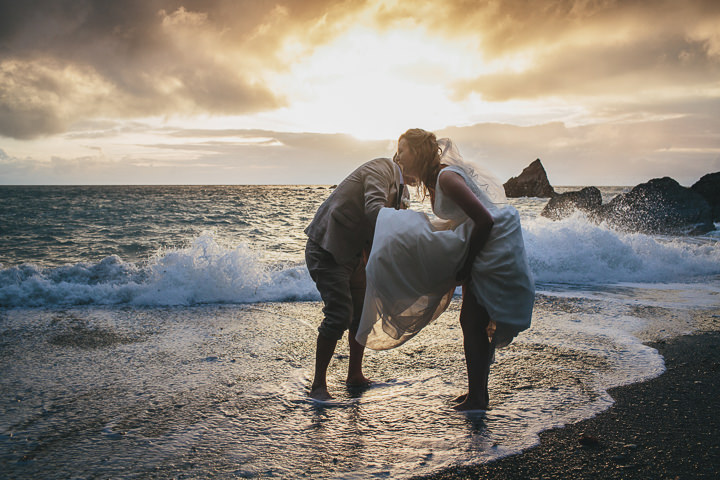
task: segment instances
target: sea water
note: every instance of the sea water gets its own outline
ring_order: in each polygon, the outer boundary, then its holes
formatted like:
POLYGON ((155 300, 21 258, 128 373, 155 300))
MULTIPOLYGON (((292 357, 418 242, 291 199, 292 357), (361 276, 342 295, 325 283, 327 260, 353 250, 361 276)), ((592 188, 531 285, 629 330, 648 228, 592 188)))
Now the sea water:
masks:
MULTIPOLYGON (((386 352, 366 352, 365 371, 376 382, 369 390, 349 390, 343 385, 348 349, 341 341, 328 375, 335 401, 320 404, 307 398, 322 304, 304 265, 304 228, 331 189, 317 186, 0 187, 0 471, 8 478, 405 478, 452 466, 484 462, 533 447, 541 431, 593 416, 613 404, 608 388, 653 378, 664 371, 662 356, 642 342, 691 332, 717 315, 720 302, 720 238, 715 232, 701 237, 654 236, 621 232, 589 222, 581 213, 556 223, 538 215, 547 200, 528 198, 510 200, 521 213, 525 241, 538 292, 531 328, 498 354, 490 377, 491 410, 484 413, 457 413, 450 408, 452 398, 463 391, 466 381, 457 296, 446 313, 404 346, 386 352)), ((606 201, 625 189, 604 188, 606 201)), ((427 210, 427 205, 414 202, 413 208, 427 210)))

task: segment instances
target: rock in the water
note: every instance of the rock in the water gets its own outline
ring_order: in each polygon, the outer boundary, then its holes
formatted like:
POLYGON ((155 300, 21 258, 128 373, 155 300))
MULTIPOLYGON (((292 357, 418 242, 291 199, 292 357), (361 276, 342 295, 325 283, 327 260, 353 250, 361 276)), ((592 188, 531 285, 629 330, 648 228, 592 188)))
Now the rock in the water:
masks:
POLYGON ((541 215, 554 220, 558 220, 570 216, 576 209, 587 213, 591 213, 602 205, 602 196, 600 190, 595 187, 586 187, 579 191, 574 191, 558 194, 551 198, 541 213, 541 215))
POLYGON ((713 222, 720 222, 720 172, 703 175, 691 188, 694 191, 703 196, 710 206, 712 210, 713 222))
POLYGON ((689 188, 682 187, 673 178, 666 177, 653 179, 648 182, 634 187, 630 192, 619 195, 608 203, 597 208, 593 214, 597 220, 605 221, 616 227, 626 230, 657 234, 702 234, 714 230, 710 205, 702 196, 689 188))
POLYGON ((556 194, 553 188, 548 181, 547 175, 540 159, 537 159, 526 167, 518 177, 512 177, 503 185, 505 190, 506 196, 510 198, 525 197, 552 197, 556 194))

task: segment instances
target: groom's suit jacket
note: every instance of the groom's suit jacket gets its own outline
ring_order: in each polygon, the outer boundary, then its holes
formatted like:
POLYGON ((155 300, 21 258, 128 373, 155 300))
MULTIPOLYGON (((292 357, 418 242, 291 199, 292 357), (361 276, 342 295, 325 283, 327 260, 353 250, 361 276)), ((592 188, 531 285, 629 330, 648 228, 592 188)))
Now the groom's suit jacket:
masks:
POLYGON ((312 222, 305 230, 308 237, 332 254, 338 264, 342 264, 357 260, 362 253, 363 248, 371 246, 376 220, 381 207, 399 207, 403 197, 402 175, 397 165, 387 158, 377 158, 360 166, 341 182, 319 208, 312 222))

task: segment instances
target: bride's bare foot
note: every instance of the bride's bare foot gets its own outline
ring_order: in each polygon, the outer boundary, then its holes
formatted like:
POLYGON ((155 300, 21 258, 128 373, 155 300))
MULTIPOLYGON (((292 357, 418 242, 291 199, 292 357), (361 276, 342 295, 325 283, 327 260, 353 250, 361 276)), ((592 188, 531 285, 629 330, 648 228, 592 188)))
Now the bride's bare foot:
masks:
POLYGON ((309 397, 315 400, 322 401, 328 401, 334 399, 329 393, 326 386, 317 386, 319 387, 314 387, 310 389, 309 397))
POLYGON ((346 385, 349 387, 365 387, 370 386, 373 382, 362 374, 358 374, 356 375, 349 375, 346 380, 346 385))

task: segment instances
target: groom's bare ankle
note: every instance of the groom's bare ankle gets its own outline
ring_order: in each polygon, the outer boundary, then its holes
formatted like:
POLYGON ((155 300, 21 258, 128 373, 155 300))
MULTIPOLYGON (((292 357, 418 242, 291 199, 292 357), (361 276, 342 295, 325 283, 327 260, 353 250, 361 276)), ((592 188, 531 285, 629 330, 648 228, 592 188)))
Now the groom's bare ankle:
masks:
POLYGON ((490 409, 487 401, 477 399, 467 398, 459 404, 453 406, 452 408, 457 411, 475 411, 479 410, 486 411, 490 409))
POLYGON ((346 386, 357 387, 372 385, 372 381, 366 377, 361 373, 359 374, 349 374, 346 380, 346 386))
POLYGON ((327 385, 312 385, 309 393, 309 397, 318 400, 332 400, 334 397, 328 393, 327 385))

